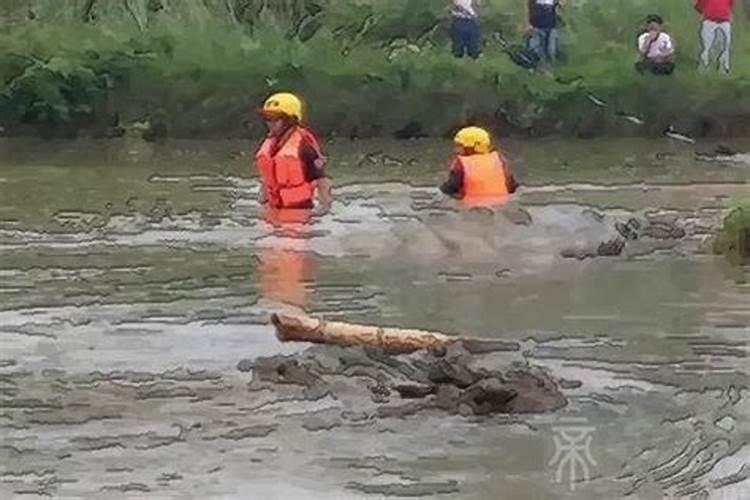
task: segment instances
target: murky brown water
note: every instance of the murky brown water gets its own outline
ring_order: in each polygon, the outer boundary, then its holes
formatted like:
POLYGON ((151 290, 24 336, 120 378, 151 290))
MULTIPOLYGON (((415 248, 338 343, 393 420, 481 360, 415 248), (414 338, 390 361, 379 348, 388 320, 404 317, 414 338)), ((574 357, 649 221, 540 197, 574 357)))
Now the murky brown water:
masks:
POLYGON ((747 338, 750 333, 750 288, 741 281, 749 274, 701 251, 706 234, 734 197, 746 196, 750 165, 696 162, 691 148, 664 141, 510 143, 508 147, 518 176, 527 185, 511 204, 494 214, 461 212, 433 188, 443 178, 449 144, 365 142, 330 145, 337 203, 301 235, 278 234, 258 218, 257 189, 241 144, 184 142, 155 146, 135 141, 52 143, 0 140, 0 353, 0 498, 361 498, 404 497, 493 499, 602 498, 750 498, 750 403, 748 397, 747 338), (240 359, 305 348, 279 344, 266 324, 268 313, 290 307, 355 321, 417 327, 524 341, 525 357, 583 385, 566 391, 571 404, 559 414, 528 418, 477 420, 433 414, 397 419, 353 419, 341 417, 356 411, 334 400, 267 405, 244 389, 249 378, 235 368, 240 359), (579 260, 560 257, 565 248, 592 246, 615 235, 612 222, 657 213, 684 226, 688 235, 679 241, 632 242, 620 257, 579 260), (519 207, 530 220, 518 222, 519 207))

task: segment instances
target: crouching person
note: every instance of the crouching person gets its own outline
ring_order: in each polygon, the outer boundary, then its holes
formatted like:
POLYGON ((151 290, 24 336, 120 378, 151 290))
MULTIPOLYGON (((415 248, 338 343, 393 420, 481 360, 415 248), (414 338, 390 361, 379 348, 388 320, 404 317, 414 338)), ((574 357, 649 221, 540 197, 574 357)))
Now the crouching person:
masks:
POLYGON ((640 73, 650 72, 656 75, 668 75, 673 73, 675 66, 673 61, 675 49, 670 35, 663 30, 663 21, 661 17, 657 15, 649 15, 646 21, 646 30, 638 39, 638 49, 639 53, 638 60, 635 65, 636 70, 640 73))

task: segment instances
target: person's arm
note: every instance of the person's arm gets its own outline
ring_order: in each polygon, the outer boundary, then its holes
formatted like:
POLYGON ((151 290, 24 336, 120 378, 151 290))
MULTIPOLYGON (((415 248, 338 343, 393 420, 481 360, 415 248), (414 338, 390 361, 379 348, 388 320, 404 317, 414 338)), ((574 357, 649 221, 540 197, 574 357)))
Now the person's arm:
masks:
POLYGON ((502 162, 502 164, 505 180, 506 185, 509 193, 512 194, 521 186, 516 180, 514 176, 510 167, 510 163, 508 159, 502 152, 498 151, 498 154, 502 162))
POLYGON ((447 181, 440 186, 440 191, 449 196, 456 198, 460 198, 461 196, 463 184, 463 169, 459 162, 455 162, 450 171, 449 176, 447 181))
POLYGON ((672 59, 675 52, 674 44, 671 38, 672 37, 665 33, 664 39, 661 46, 662 62, 670 62, 672 59))
POLYGON ((703 6, 703 0, 694 0, 694 5, 693 3, 694 8, 698 13, 702 14, 703 10, 702 8, 703 6))
POLYGON ((514 194, 521 185, 517 182, 510 169, 506 167, 505 171, 505 175, 506 185, 510 194, 514 194))
POLYGON ((327 211, 332 204, 332 183, 325 173, 324 166, 326 162, 326 158, 319 155, 316 149, 308 144, 303 144, 300 151, 300 155, 303 162, 305 173, 305 181, 315 183, 317 196, 320 207, 323 211, 327 211))
POLYGON ((645 32, 639 39, 639 50, 640 60, 646 60, 653 44, 658 38, 658 33, 645 32))

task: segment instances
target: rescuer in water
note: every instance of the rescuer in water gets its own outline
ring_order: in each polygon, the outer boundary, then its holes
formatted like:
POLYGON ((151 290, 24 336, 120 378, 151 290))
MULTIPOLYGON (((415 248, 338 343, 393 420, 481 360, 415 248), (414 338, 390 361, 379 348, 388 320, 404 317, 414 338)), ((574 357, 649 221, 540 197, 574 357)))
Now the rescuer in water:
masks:
POLYGON ((297 96, 289 93, 277 93, 268 98, 259 112, 266 122, 268 134, 255 155, 256 165, 262 182, 261 201, 269 211, 284 212, 288 210, 303 211, 309 214, 315 206, 313 199, 316 193, 321 211, 327 211, 332 203, 331 192, 331 184, 324 170, 326 158, 314 133, 302 124, 303 117, 302 102, 297 96))
POLYGON ((486 130, 478 127, 467 127, 460 130, 454 138, 456 149, 448 180, 440 186, 442 192, 472 205, 490 204, 501 203, 507 200, 519 187, 511 172, 508 161, 503 154, 493 147, 490 135, 486 130))

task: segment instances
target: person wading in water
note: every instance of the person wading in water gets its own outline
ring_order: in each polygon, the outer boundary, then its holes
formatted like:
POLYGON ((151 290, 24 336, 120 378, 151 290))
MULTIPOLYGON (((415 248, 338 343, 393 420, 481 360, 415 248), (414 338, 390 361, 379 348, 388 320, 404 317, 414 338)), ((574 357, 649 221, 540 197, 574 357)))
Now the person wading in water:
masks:
POLYGON ((316 191, 319 203, 319 209, 324 212, 330 208, 332 202, 330 181, 323 170, 326 160, 316 135, 302 124, 303 115, 301 99, 290 93, 277 93, 268 98, 259 112, 265 121, 268 133, 255 155, 256 165, 262 182, 261 201, 267 210, 281 217, 293 210, 302 217, 309 216, 315 206, 313 200, 316 191))

